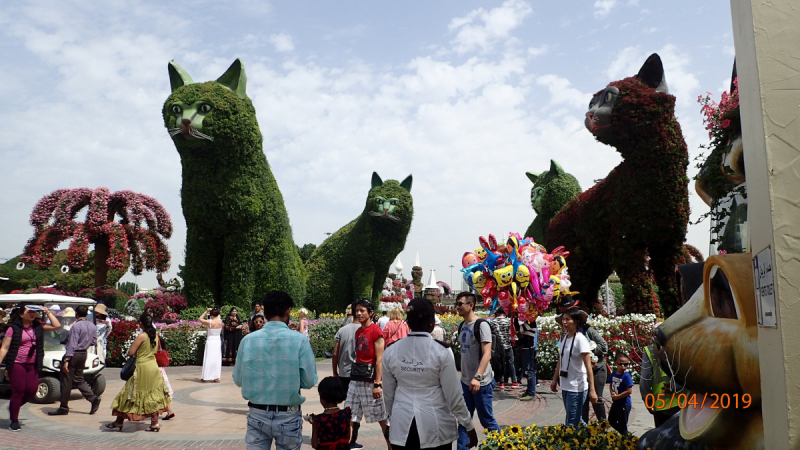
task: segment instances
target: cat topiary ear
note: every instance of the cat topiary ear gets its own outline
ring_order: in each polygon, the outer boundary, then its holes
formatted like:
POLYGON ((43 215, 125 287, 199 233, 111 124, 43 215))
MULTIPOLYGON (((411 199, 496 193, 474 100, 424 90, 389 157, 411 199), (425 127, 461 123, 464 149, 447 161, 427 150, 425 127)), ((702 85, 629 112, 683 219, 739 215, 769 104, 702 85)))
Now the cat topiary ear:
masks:
POLYGON ((736 60, 734 59, 733 67, 732 72, 729 94, 733 93, 736 87, 734 83, 738 75, 737 76, 736 60))
POLYGON ((241 99, 246 99, 246 75, 241 60, 237 58, 224 74, 216 80, 219 83, 235 92, 241 99))
POLYGON ((540 176, 541 175, 528 171, 530 172, 526 172, 526 176, 528 177, 531 182, 535 184, 538 180, 540 176))
POLYGON ((662 62, 658 54, 652 53, 645 62, 636 76, 640 80, 658 92, 668 93, 668 87, 665 78, 663 66, 662 62))
POLYGON ((194 82, 187 72, 183 68, 176 64, 174 60, 171 60, 168 65, 168 70, 172 92, 185 85, 193 84, 194 82))
POLYGON ((410 175, 404 179, 400 184, 400 186, 410 192, 412 185, 413 180, 412 175, 410 175))
POLYGON ((372 177, 371 184, 372 188, 378 187, 383 185, 383 182, 381 178, 377 173, 378 172, 373 172, 372 177))
POLYGON ((552 175, 560 175, 564 174, 564 170, 563 169, 555 160, 551 160, 551 164, 549 172, 552 175))

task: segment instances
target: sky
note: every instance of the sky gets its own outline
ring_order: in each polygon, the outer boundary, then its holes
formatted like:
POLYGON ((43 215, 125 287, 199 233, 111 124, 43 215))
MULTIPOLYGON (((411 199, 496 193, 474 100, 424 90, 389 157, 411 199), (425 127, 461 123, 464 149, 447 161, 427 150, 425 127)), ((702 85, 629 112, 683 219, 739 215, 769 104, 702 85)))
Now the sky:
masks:
MULTIPOLYGON (((0 201, 0 258, 17 256, 34 232, 28 220, 35 202, 55 189, 85 187, 131 190, 155 197, 171 215, 175 230, 168 244, 174 259, 166 278, 173 278, 183 261, 186 230, 180 203, 181 171, 179 157, 163 125, 161 109, 170 92, 167 63, 174 58, 197 82, 217 79, 237 57, 242 59, 247 75, 247 93, 254 103, 267 157, 286 204, 296 244, 317 243, 362 213, 373 170, 385 180, 413 175, 414 221, 400 259, 408 276, 418 252, 426 283, 433 268, 438 280, 458 285, 461 254, 478 246, 478 236, 524 233, 534 217, 526 171, 545 172, 553 158, 587 190, 622 160, 614 148, 597 143, 582 123, 591 95, 613 81, 635 74, 650 53, 661 55, 670 92, 678 98, 676 111, 690 154, 689 176, 694 176, 699 146, 708 142, 697 98, 709 91, 716 99, 729 85, 734 54, 729 2, 724 0, 652 2, 642 0, 528 1, 308 1, 277 2, 248 0, 231 3, 203 0, 190 2, 25 0, 0 8, 0 201)), ((708 253, 709 225, 705 222, 690 226, 686 241, 708 253)), ((689 184, 693 221, 708 210, 689 184)), ((135 277, 122 278, 148 288, 157 285, 154 272, 135 277)))

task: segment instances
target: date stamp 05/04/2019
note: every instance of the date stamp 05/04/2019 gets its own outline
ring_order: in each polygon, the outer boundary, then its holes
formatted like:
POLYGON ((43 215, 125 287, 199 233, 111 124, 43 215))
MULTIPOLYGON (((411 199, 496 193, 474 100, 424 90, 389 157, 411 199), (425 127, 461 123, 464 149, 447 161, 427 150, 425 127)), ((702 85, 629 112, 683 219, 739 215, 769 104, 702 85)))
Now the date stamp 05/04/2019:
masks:
POLYGON ((662 409, 671 405, 684 409, 689 407, 702 409, 707 406, 712 409, 749 408, 752 404, 752 399, 750 394, 707 393, 703 394, 692 393, 688 394, 682 393, 673 393, 669 395, 661 393, 657 395, 651 393, 646 395, 644 400, 645 406, 649 409, 662 409))

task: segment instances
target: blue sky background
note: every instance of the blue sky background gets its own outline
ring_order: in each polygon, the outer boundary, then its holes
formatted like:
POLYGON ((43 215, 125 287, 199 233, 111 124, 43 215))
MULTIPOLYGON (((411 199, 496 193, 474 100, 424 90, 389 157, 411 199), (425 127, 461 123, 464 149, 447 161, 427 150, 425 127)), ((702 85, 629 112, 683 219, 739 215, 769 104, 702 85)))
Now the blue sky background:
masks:
MULTIPOLYGON (((529 204, 530 186, 525 171, 545 171, 554 158, 587 189, 621 161, 615 149, 597 143, 583 126, 583 116, 592 94, 612 81, 635 74, 650 52, 661 54, 670 91, 678 100, 677 112, 692 159, 707 140, 696 96, 711 90, 716 99, 728 86, 734 56, 729 3, 722 0, 657 2, 608 0, 555 2, 511 0, 504 2, 451 1, 429 2, 240 1, 235 5, 214 1, 173 2, 139 1, 60 1, 17 2, 0 10, 0 119, 2 134, 0 141, 0 256, 14 257, 33 233, 27 219, 36 201, 56 188, 106 186, 113 190, 129 189, 156 197, 170 212, 176 231, 169 243, 173 256, 171 278, 183 260, 185 226, 180 205, 180 160, 163 126, 160 111, 170 90, 166 64, 173 58, 199 82, 218 78, 236 57, 242 58, 248 75, 247 91, 255 105, 267 156, 286 202, 297 243, 318 243, 361 213, 373 170, 388 180, 414 175, 415 220, 401 259, 408 273, 418 251, 424 270, 437 269, 437 279, 450 282, 450 264, 457 285, 460 254, 477 246, 479 235, 524 232, 535 216, 529 204)), ((708 252, 708 223, 690 227, 688 242, 708 252)), ((693 219, 707 211, 690 184, 693 219)), ((144 287, 155 286, 155 274, 146 273, 137 280, 144 287)))

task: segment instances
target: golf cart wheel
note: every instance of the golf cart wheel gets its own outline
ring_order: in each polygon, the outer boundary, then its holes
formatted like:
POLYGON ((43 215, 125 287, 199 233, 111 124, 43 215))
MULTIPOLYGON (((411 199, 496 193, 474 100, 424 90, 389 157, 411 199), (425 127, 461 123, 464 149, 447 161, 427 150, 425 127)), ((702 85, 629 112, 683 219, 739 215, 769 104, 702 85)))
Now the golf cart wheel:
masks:
POLYGON ((103 394, 106 388, 106 382, 105 378, 103 374, 98 374, 93 381, 91 385, 92 390, 95 395, 99 397, 103 394))
POLYGON ((59 379, 51 377, 43 377, 39 379, 39 384, 37 392, 33 400, 34 403, 41 404, 49 404, 60 400, 61 392, 59 379))

